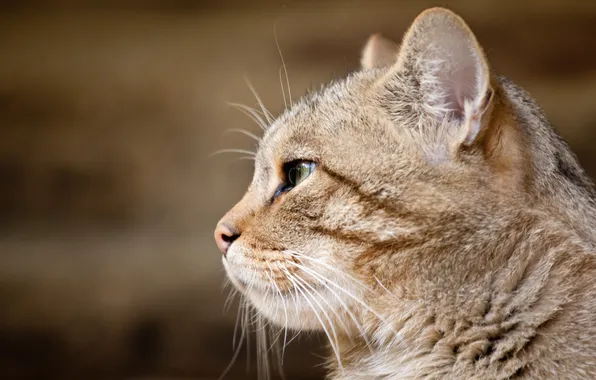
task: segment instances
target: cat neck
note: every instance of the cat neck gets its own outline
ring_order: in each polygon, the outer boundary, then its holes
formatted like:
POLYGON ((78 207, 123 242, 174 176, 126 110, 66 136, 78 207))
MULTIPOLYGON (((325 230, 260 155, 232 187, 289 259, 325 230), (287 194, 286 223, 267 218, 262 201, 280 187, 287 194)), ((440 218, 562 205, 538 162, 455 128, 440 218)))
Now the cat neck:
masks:
POLYGON ((517 355, 542 326, 552 322, 553 317, 570 299, 575 281, 571 280, 576 274, 576 269, 568 265, 569 257, 577 261, 594 260, 586 243, 575 234, 564 229, 556 222, 546 222, 536 217, 527 229, 519 233, 512 231, 502 236, 500 243, 487 248, 501 250, 495 253, 485 249, 482 254, 500 258, 498 268, 482 268, 476 273, 460 273, 460 277, 428 279, 414 283, 406 283, 391 287, 378 286, 377 295, 370 305, 376 310, 382 310, 382 319, 369 313, 363 324, 369 328, 370 334, 367 339, 341 338, 339 344, 343 365, 330 363, 337 378, 361 379, 388 376, 387 378, 422 378, 424 374, 444 374, 494 375, 496 370, 503 377, 511 376, 524 365, 524 360, 517 355))

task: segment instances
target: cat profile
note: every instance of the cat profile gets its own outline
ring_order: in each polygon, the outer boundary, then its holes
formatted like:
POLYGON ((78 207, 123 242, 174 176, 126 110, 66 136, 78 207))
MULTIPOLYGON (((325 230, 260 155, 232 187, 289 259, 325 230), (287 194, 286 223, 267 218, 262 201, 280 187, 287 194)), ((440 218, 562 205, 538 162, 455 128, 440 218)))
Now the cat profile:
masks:
POLYGON ((540 108, 523 89, 492 72, 482 48, 465 22, 451 11, 435 7, 418 15, 399 46, 377 34, 370 38, 362 54, 362 69, 299 100, 270 124, 258 146, 253 180, 241 201, 219 221, 214 235, 229 279, 260 314, 282 328, 299 331, 322 330, 329 340, 330 356, 328 361, 329 379, 596 379, 596 262, 595 249, 596 203, 592 184, 563 140, 555 133, 540 108))

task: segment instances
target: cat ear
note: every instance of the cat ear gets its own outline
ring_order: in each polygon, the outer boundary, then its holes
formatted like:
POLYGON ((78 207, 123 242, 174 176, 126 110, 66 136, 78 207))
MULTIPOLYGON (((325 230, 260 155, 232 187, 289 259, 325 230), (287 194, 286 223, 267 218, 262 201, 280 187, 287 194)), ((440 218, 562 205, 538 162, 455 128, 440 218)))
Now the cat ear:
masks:
POLYGON ((361 60, 361 67, 364 69, 371 69, 392 66, 397 60, 397 54, 399 49, 397 44, 379 34, 373 34, 368 40, 363 50, 361 60))
POLYGON ((473 33, 461 17, 446 9, 440 8, 433 8, 419 14, 406 34, 395 66, 397 70, 409 69, 419 83, 424 108, 431 114, 443 120, 456 118, 464 127, 462 141, 463 145, 471 145, 481 134, 486 112, 490 104, 493 92, 490 82, 491 76, 487 60, 473 33))

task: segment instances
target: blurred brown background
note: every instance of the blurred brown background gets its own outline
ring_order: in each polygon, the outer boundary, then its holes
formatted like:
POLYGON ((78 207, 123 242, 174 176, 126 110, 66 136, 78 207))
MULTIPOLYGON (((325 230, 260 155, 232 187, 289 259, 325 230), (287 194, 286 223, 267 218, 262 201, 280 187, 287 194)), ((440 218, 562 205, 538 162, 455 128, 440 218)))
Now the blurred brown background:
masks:
MULTIPOLYGON (((275 0, 147 1, 3 0, 0 7, 0 379, 217 378, 231 358, 235 308, 222 316, 227 291, 222 290, 224 274, 211 232, 217 220, 241 196, 251 177, 251 162, 226 155, 209 158, 209 153, 221 148, 255 148, 246 136, 222 133, 230 127, 259 131, 249 120, 226 105, 226 101, 256 104, 243 78, 249 77, 271 110, 279 112, 283 107, 278 74, 281 65, 274 39, 274 25, 287 64, 294 96, 357 68, 360 49, 369 34, 380 31, 398 40, 407 26, 422 9, 438 4, 432 1, 305 1, 275 0)), ((547 1, 441 1, 463 15, 476 32, 496 70, 521 84, 538 99, 593 176, 596 170, 596 60, 596 2, 587 0, 547 1)), ((320 379, 317 338, 292 344, 284 359, 288 379, 320 379)), ((246 372, 246 353, 242 353, 228 379, 256 378, 255 364, 246 372)))

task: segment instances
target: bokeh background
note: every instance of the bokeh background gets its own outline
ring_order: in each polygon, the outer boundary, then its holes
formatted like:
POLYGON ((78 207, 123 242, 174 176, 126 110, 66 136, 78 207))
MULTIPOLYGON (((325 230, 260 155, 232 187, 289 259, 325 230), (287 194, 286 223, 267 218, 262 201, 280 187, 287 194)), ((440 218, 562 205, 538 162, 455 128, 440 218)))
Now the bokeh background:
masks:
MULTIPOLYGON (((274 28, 287 65, 293 96, 357 69, 360 50, 368 35, 379 31, 398 40, 419 11, 438 2, 422 0, 397 1, 187 0, 1 0, 0 9, 0 379, 216 379, 232 358, 232 338, 236 307, 222 314, 227 291, 222 288, 224 274, 211 233, 217 220, 240 198, 250 179, 253 164, 234 155, 208 156, 219 148, 254 149, 254 142, 241 134, 223 134, 228 128, 243 128, 258 134, 259 128, 227 105, 226 101, 257 104, 244 80, 248 77, 274 114, 283 109, 279 75, 281 64, 274 36, 274 28)), ((476 32, 495 69, 525 87, 539 100, 560 132, 573 147, 590 174, 596 175, 596 31, 596 2, 587 0, 552 1, 465 0, 441 2, 462 14, 476 32)), ((316 336, 292 344, 284 357, 287 379, 321 379, 319 340, 316 336)), ((228 379, 255 379, 254 351, 249 358, 242 352, 228 379)))

